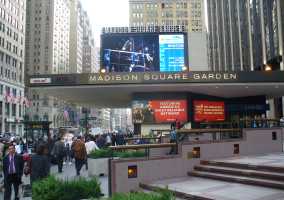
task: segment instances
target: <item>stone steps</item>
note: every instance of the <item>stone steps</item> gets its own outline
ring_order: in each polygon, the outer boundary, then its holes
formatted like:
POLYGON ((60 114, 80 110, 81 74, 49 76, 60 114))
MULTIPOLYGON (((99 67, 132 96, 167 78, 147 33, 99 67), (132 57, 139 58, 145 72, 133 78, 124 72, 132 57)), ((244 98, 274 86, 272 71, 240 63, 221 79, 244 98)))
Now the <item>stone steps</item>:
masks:
POLYGON ((227 167, 223 167, 207 165, 197 165, 199 166, 195 166, 194 169, 196 171, 209 172, 219 174, 225 174, 239 176, 255 178, 260 179, 265 179, 279 181, 283 181, 284 184, 284 173, 278 173, 263 171, 259 171, 248 169, 250 170, 244 169, 233 168, 227 167))
POLYGON ((194 171, 188 173, 189 176, 198 177, 223 181, 240 183, 242 184, 255 185, 265 187, 280 189, 284 189, 284 167, 279 167, 263 165, 255 165, 240 163, 229 162, 219 161, 204 161, 204 160, 199 163, 201 164, 194 167, 194 171))

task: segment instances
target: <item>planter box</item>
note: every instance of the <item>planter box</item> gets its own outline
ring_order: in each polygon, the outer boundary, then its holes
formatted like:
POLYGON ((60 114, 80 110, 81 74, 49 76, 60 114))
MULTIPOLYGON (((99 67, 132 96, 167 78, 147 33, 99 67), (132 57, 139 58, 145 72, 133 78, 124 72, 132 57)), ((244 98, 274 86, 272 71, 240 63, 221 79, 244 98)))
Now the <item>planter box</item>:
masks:
POLYGON ((104 158, 94 159, 88 158, 88 175, 91 176, 107 176, 108 174, 108 159, 110 158, 104 158))

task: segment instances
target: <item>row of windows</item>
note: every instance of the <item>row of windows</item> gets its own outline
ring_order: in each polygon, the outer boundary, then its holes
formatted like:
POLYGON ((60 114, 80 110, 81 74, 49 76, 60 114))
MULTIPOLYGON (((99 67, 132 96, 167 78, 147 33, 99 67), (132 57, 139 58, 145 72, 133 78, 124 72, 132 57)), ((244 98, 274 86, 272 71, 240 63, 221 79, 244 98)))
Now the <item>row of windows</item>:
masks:
POLYGON ((23 80, 22 76, 22 72, 19 72, 19 79, 17 79, 17 72, 3 67, 2 65, 0 68, 0 76, 5 78, 9 80, 15 81, 15 82, 19 80, 19 82, 22 82, 23 80))
MULTIPOLYGON (((133 10, 140 10, 144 8, 149 9, 151 9, 158 8, 158 4, 157 3, 151 4, 152 3, 148 3, 146 4, 133 4, 132 7, 133 10)), ((187 9, 188 7, 186 2, 177 2, 176 4, 176 8, 180 8, 187 9)), ((161 3, 160 6, 162 9, 167 8, 173 8, 174 6, 174 4, 172 3, 161 3)))
MULTIPOLYGON (((16 19, 11 15, 3 8, 0 8, 0 17, 5 20, 15 28, 23 33, 24 33, 24 24, 23 26, 24 21, 22 23, 22 24, 19 23, 17 19, 16 19)), ((21 20, 23 20, 25 19, 22 17, 23 19, 21 20)))
MULTIPOLYGON (((7 103, 5 103, 5 107, 4 108, 5 112, 5 116, 10 116, 11 113, 12 117, 16 117, 16 112, 18 106, 18 108, 19 117, 21 117, 23 116, 23 106, 19 104, 17 107, 17 104, 11 103, 13 104, 7 103)), ((3 103, 1 100, 0 105, 0 113, 2 116, 2 107, 3 103)))
MULTIPOLYGON (((6 54, 0 50, 0 60, 3 64, 4 61, 8 66, 12 66, 12 67, 16 68, 18 67, 18 63, 19 63, 19 69, 22 70, 23 63, 21 62, 17 62, 19 61, 17 59, 12 56, 11 56, 7 54, 6 54)), ((0 44, 2 44, 1 40, 1 36, 0 39, 0 44)), ((17 48, 16 46, 15 49, 17 48)))
POLYGON ((22 93, 23 94, 21 90, 17 91, 17 90, 16 88, 12 88, 8 86, 3 86, 5 85, 0 84, 0 94, 3 95, 4 89, 5 87, 5 94, 9 95, 12 94, 14 98, 15 97, 22 97, 22 93))

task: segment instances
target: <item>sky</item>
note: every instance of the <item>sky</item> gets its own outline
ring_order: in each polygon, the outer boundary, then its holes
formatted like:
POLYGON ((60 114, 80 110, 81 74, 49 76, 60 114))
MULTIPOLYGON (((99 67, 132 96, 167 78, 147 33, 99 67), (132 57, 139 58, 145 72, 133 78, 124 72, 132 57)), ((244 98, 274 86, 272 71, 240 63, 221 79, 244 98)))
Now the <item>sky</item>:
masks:
POLYGON ((92 25, 96 43, 96 46, 98 46, 101 29, 103 27, 109 27, 128 26, 129 20, 128 14, 129 12, 128 0, 81 0, 83 9, 87 11, 88 14, 92 25))

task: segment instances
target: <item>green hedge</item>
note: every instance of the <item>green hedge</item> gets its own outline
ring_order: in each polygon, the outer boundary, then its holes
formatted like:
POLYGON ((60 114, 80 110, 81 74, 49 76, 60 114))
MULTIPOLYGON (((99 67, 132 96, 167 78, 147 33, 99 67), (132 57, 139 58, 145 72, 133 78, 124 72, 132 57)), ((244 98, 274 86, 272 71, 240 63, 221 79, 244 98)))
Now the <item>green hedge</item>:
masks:
POLYGON ((155 193, 146 193, 140 192, 136 193, 120 194, 116 194, 111 198, 108 200, 173 200, 175 199, 172 193, 168 191, 161 191, 163 192, 155 193))
POLYGON ((145 151, 130 151, 116 152, 112 152, 111 149, 107 148, 105 149, 101 149, 93 151, 90 153, 89 158, 97 159, 100 158, 119 157, 122 158, 144 157, 146 156, 145 151))
POLYGON ((100 184, 98 183, 97 179, 94 178, 90 180, 87 180, 83 178, 80 178, 76 180, 65 181, 59 180, 52 176, 37 182, 33 183, 32 188, 32 199, 35 200, 76 200, 92 198, 96 198, 100 197, 101 192, 100 188, 100 184))

